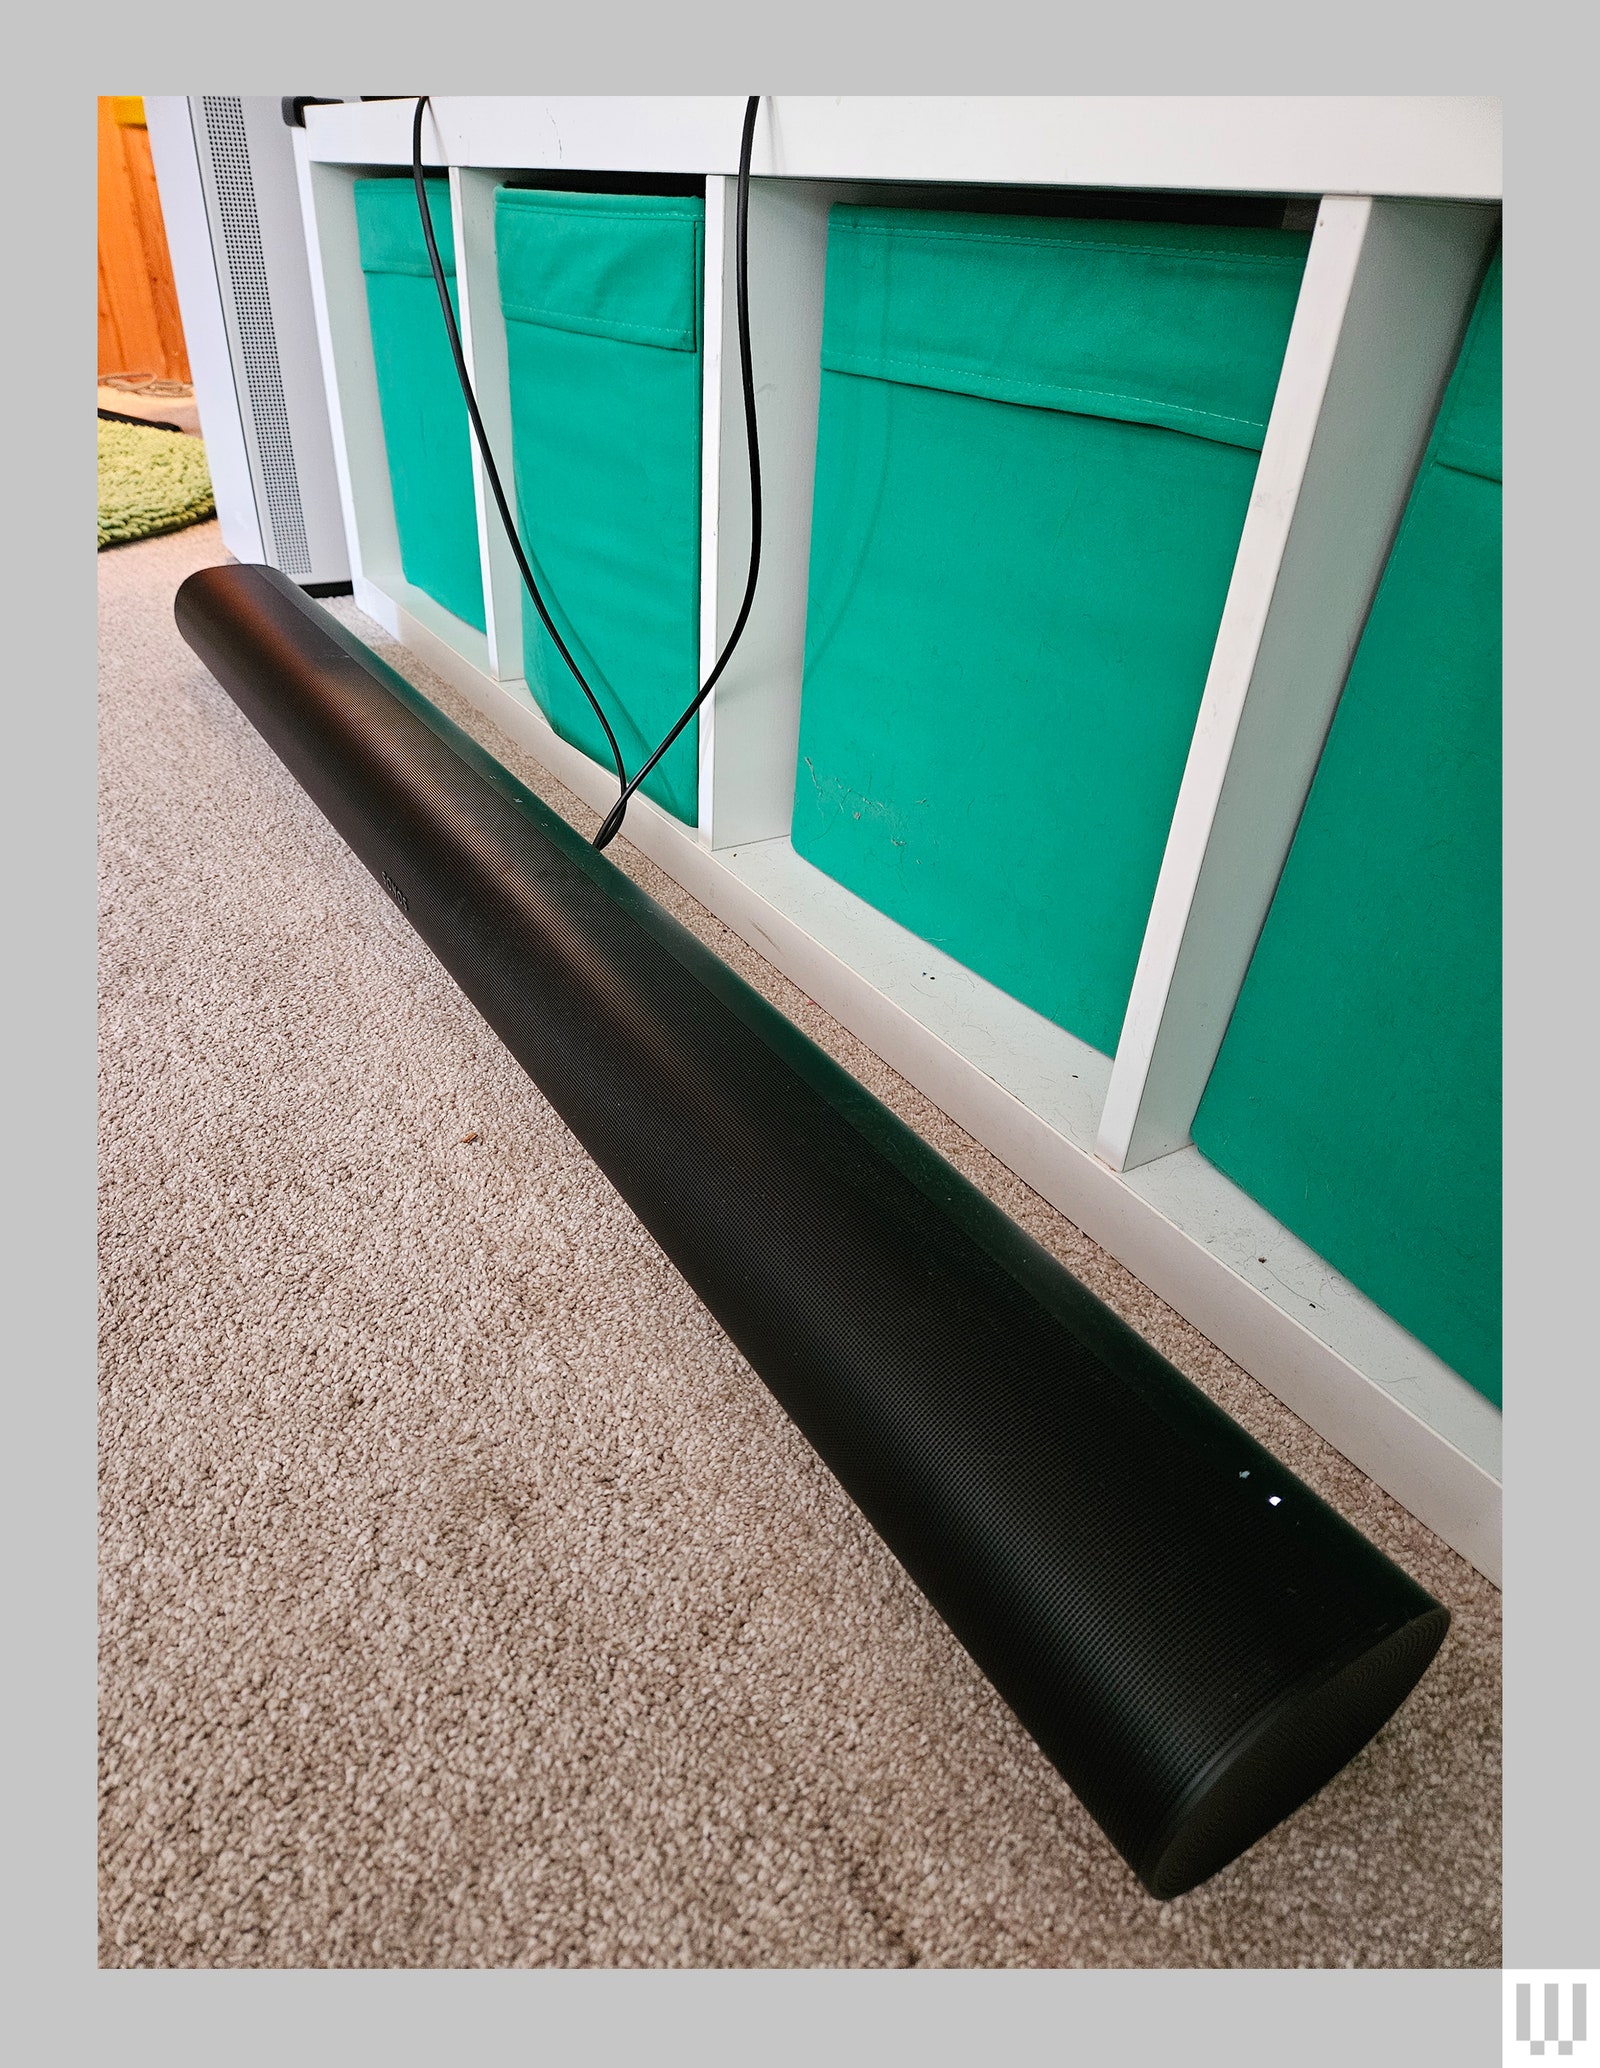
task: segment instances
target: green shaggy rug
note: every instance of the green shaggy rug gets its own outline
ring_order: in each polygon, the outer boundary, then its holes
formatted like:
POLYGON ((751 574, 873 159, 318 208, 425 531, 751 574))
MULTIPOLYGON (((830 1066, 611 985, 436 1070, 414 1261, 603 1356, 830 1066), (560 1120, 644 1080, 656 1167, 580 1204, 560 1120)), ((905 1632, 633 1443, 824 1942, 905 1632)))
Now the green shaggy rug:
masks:
POLYGON ((194 436, 98 418, 98 541, 100 549, 177 529, 207 519, 216 513, 203 442, 194 436))

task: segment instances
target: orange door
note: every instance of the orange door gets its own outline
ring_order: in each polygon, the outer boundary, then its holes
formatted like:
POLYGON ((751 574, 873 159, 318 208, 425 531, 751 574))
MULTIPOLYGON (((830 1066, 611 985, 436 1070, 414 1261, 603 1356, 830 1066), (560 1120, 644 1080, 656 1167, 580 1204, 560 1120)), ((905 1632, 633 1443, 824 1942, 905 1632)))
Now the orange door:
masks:
POLYGON ((188 382, 190 375, 141 100, 137 97, 98 97, 98 369, 101 375, 124 373, 188 382))

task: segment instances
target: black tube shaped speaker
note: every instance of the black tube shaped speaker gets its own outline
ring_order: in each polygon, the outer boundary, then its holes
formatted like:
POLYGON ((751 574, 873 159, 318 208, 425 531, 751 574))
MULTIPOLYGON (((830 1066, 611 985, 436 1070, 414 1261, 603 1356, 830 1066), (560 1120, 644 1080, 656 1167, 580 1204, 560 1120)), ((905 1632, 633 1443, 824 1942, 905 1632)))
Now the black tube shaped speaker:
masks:
POLYGON ((270 568, 225 566, 190 576, 175 602, 182 634, 401 907, 776 1396, 1152 1894, 1176 1896, 1222 1867, 1325 1783, 1391 1715, 1430 1663, 1449 1614, 1280 1464, 757 994, 292 583, 270 568))

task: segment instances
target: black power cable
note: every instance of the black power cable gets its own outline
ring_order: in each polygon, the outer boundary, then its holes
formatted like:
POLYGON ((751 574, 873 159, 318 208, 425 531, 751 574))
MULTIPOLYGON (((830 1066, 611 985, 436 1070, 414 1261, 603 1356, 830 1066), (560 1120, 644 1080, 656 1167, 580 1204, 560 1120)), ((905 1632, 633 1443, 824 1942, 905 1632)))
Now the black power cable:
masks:
POLYGON ((620 785, 626 786, 628 778, 620 747, 600 704, 562 638, 543 599, 520 540, 491 451, 466 366, 459 331, 433 229, 422 168, 422 125, 429 98, 425 96, 417 98, 412 134, 412 176, 426 247, 446 327, 457 376, 496 505, 527 590, 545 627, 597 717, 609 746, 620 785))
POLYGON ((757 588, 762 540, 762 495, 748 300, 748 201, 753 134, 760 98, 752 95, 747 102, 742 132, 736 195, 735 287, 742 392, 749 468, 751 539, 746 588, 734 626, 707 679, 666 736, 623 789, 592 844, 602 850, 621 827, 630 797, 677 739, 714 688, 745 629, 757 588))
POLYGON ((422 167, 422 124, 429 97, 418 97, 412 133, 412 175, 426 247, 460 385, 490 488, 524 583, 545 628, 600 723, 611 752, 619 784, 619 796, 591 842, 596 850, 605 848, 620 830, 632 795, 686 728, 720 678, 746 626, 758 582, 762 533, 762 497, 748 307, 748 197, 753 134, 760 96, 748 98, 742 132, 736 202, 735 290, 743 398, 750 474, 751 548, 746 590, 735 624, 710 674, 674 725, 631 778, 606 713, 553 622, 521 542, 488 441, 465 362, 460 336, 431 222, 422 167))

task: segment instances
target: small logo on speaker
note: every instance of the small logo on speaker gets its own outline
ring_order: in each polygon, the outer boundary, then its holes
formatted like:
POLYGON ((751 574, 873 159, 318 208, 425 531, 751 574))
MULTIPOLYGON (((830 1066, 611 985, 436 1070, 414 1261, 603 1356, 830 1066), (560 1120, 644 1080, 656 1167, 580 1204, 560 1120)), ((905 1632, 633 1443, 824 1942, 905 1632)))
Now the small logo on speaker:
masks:
POLYGON ((1551 1980, 1506 1976, 1508 2026, 1504 2059, 1509 2062, 1541 2057, 1572 2057, 1575 2061, 1592 2058, 1587 2043, 1587 1981, 1573 1978, 1551 1980))
POLYGON ((409 911, 409 901, 405 893, 386 870, 381 872, 381 881, 403 911, 409 911))

